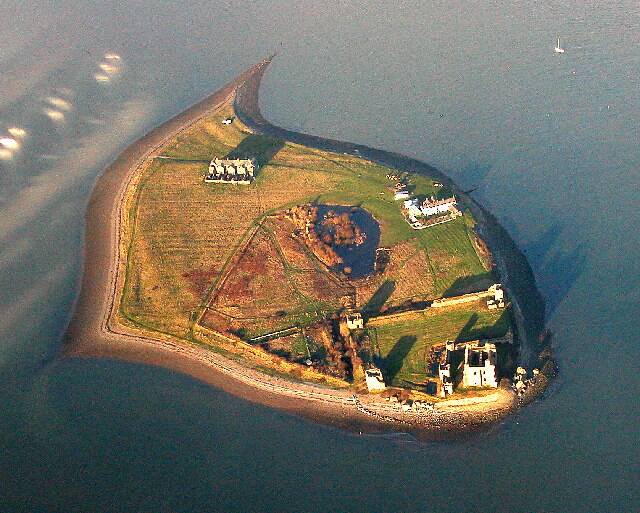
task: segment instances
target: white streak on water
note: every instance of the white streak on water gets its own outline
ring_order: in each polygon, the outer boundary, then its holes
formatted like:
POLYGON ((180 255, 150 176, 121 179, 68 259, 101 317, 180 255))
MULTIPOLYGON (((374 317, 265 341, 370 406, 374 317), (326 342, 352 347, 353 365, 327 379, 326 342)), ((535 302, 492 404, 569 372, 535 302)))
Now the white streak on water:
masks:
POLYGON ((58 97, 48 97, 46 100, 47 102, 58 109, 65 111, 67 111, 71 109, 72 105, 70 102, 62 98, 58 97))
POLYGON ((111 64, 105 63, 100 63, 99 65, 100 69, 106 73, 111 74, 116 73, 119 71, 117 67, 111 64))
POLYGON ((54 163, 31 181, 0 209, 0 242, 5 242, 16 231, 38 216, 41 211, 54 202, 64 192, 86 177, 95 168, 96 163, 105 162, 122 142, 140 130, 142 120, 146 119, 153 107, 151 99, 127 102, 120 111, 113 115, 110 124, 114 129, 105 133, 78 138, 74 149, 68 152, 63 160, 54 163))
POLYGON ((9 137, 1 137, 0 140, 0 145, 9 150, 16 150, 20 148, 20 144, 19 143, 16 139, 9 137))
POLYGON ((22 139, 22 138, 26 137, 27 133, 25 129, 17 127, 11 127, 8 129, 8 133, 14 137, 22 139))
POLYGON ((65 117, 64 113, 58 110, 48 108, 44 108, 46 109, 43 109, 43 113, 52 120, 55 121, 63 121, 65 117))
POLYGON ((100 68, 101 72, 95 74, 94 77, 98 82, 110 82, 110 77, 121 72, 121 57, 117 54, 111 52, 107 52, 104 56, 105 61, 99 63, 98 66, 100 68))

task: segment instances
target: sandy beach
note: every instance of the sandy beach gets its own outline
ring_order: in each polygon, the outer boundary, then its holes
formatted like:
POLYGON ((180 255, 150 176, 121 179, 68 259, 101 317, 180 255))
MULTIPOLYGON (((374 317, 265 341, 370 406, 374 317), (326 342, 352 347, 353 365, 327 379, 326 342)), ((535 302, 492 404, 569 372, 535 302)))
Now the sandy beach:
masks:
POLYGON ((401 406, 371 395, 354 396, 352 392, 306 383, 299 383, 260 372, 200 345, 162 335, 154 336, 121 325, 115 320, 123 277, 123 266, 120 235, 123 218, 122 206, 127 191, 150 158, 158 154, 167 142, 231 98, 235 99, 236 110, 242 121, 254 131, 319 148, 342 152, 357 150, 363 157, 404 170, 427 173, 449 183, 449 179, 428 165, 400 155, 366 147, 292 132, 270 125, 260 114, 258 99, 260 80, 271 59, 267 59, 255 65, 218 91, 155 129, 126 149, 105 171, 95 184, 87 210, 84 250, 84 271, 74 313, 65 335, 63 357, 88 358, 113 358, 159 366, 186 374, 242 398, 329 424, 356 430, 377 431, 409 431, 436 438, 489 426, 518 408, 518 400, 510 389, 499 389, 485 397, 438 402, 430 409, 405 411, 401 406))

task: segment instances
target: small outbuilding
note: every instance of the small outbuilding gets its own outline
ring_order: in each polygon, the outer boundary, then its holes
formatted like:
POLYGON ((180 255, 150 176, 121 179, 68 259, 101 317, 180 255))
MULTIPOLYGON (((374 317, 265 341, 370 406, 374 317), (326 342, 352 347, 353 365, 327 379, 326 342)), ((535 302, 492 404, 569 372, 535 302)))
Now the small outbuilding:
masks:
POLYGON ((493 294, 493 298, 487 300, 487 307, 490 309, 505 308, 505 297, 504 290, 501 284, 497 283, 488 288, 488 292, 493 294))
POLYGON ((455 343, 451 341, 447 341, 445 346, 444 361, 441 361, 438 366, 438 376, 441 383, 440 396, 443 398, 453 393, 453 383, 451 359, 453 351, 455 351, 455 343))
POLYGON ((386 390, 386 385, 382 373, 380 369, 376 367, 372 367, 365 370, 366 384, 369 392, 381 392, 386 390))
POLYGON ((353 312, 346 314, 345 319, 347 327, 351 330, 360 329, 364 329, 364 320, 362 316, 359 312, 353 312))

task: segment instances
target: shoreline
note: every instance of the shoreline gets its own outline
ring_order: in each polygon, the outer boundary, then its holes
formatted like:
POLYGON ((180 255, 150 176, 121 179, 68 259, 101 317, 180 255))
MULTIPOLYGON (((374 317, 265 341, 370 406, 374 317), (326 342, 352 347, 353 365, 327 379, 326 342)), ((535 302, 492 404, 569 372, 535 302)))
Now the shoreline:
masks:
POLYGON ((246 71, 213 94, 158 127, 128 147, 104 172, 95 183, 87 208, 85 236, 83 250, 83 273, 73 315, 66 331, 62 351, 64 357, 113 358, 138 363, 155 365, 186 374, 244 399, 308 418, 326 424, 370 432, 410 432, 431 438, 443 438, 493 425, 517 409, 518 401, 512 391, 500 389, 489 395, 474 401, 456 400, 444 401, 428 412, 407 412, 374 396, 355 396, 350 390, 336 390, 308 383, 296 383, 244 366, 220 353, 191 342, 159 334, 152 338, 135 329, 123 326, 114 321, 122 277, 121 242, 122 208, 130 185, 151 157, 171 139, 207 115, 229 99, 233 98, 238 116, 251 130, 295 142, 303 139, 305 145, 340 152, 359 150, 362 157, 400 169, 426 173, 456 187, 445 175, 425 164, 400 155, 349 143, 343 143, 292 132, 270 125, 260 114, 258 103, 260 80, 271 59, 266 59, 246 71))

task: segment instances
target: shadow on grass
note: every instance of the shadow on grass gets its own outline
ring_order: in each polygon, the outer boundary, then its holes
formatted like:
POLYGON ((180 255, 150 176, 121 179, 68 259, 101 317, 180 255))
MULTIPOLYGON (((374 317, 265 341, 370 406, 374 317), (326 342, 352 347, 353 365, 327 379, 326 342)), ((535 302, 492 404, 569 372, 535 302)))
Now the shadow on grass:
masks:
POLYGON ((402 336, 396 343, 384 360, 384 365, 386 372, 386 376, 387 382, 392 382, 402 367, 404 360, 407 356, 418 339, 414 336, 402 336))
POLYGON ((385 280, 382 284, 362 308, 363 311, 369 314, 375 314, 379 313, 386 302, 395 290, 396 286, 395 282, 392 280, 385 280))
POLYGON ((505 307, 502 311, 498 319, 490 326, 477 326, 478 315, 474 313, 463 327, 456 338, 455 342, 464 342, 473 340, 497 338, 500 337, 505 336, 510 326, 511 319, 509 311, 505 307))
POLYGON ((279 139, 272 138, 255 134, 250 134, 237 145, 225 158, 230 159, 254 159, 258 166, 262 166, 270 162, 280 149, 284 148, 284 141, 279 139))
POLYGON ((466 276, 458 278, 445 290, 443 297, 452 297, 470 293, 479 292, 485 290, 496 281, 492 272, 488 271, 488 272, 483 273, 472 276, 466 276))
POLYGON ((461 341, 470 340, 470 336, 474 333, 473 328, 477 322, 479 317, 477 313, 473 313, 460 331, 455 341, 461 341))

